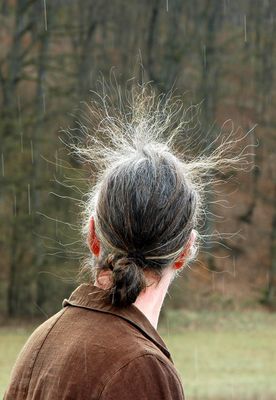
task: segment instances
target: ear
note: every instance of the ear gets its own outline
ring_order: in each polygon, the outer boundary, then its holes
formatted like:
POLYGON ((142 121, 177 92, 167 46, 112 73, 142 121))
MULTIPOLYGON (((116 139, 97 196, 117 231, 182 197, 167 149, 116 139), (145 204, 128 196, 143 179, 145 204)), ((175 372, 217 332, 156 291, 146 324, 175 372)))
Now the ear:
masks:
POLYGON ((190 249, 194 244, 196 237, 196 231, 193 229, 191 232, 190 237, 188 241, 183 250, 173 265, 173 268, 177 270, 182 268, 189 253, 190 249))
POLYGON ((95 228, 95 222, 93 217, 92 216, 90 222, 89 227, 89 231, 87 241, 88 244, 91 252, 96 256, 98 257, 100 252, 100 243, 96 235, 95 228))

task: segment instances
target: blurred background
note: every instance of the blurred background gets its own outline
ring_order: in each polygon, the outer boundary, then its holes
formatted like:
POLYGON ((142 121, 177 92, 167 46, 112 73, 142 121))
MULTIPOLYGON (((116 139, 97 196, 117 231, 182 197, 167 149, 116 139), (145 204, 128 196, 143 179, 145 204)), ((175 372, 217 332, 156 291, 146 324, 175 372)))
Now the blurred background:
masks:
POLYGON ((275 49, 276 3, 272 0, 233 1, 227 0, 112 0, 1 0, 0 5, 0 324, 0 352, 6 356, 0 359, 0 396, 7 384, 11 367, 20 349, 30 333, 37 325, 60 309, 62 300, 77 286, 76 279, 85 250, 79 234, 79 202, 88 186, 91 172, 69 154, 63 143, 63 129, 70 127, 78 134, 79 120, 83 114, 83 101, 89 102, 100 81, 116 79, 116 84, 124 89, 130 78, 151 82, 157 93, 168 92, 172 87, 187 105, 199 104, 196 129, 188 132, 191 136, 196 131, 196 140, 209 145, 222 130, 231 131, 240 138, 248 131, 242 146, 250 146, 251 171, 234 173, 234 179, 223 185, 208 206, 209 212, 220 216, 205 222, 205 232, 220 231, 223 236, 204 245, 198 259, 174 284, 166 301, 159 328, 170 349, 183 379, 188 399, 276 399, 276 176, 275 49), (218 201, 225 199, 228 203, 223 208, 218 201))

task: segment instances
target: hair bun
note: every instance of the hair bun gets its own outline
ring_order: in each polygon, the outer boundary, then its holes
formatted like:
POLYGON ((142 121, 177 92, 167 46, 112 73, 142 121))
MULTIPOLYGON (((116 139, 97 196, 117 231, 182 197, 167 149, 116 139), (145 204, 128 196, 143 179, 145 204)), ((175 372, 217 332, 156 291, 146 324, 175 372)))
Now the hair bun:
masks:
POLYGON ((112 268, 113 282, 112 287, 109 294, 109 298, 112 304, 118 306, 127 306, 135 302, 136 298, 140 294, 141 290, 145 288, 146 284, 143 269, 141 264, 145 265, 142 257, 141 257, 133 253, 131 253, 126 256, 113 261, 113 270, 112 268))

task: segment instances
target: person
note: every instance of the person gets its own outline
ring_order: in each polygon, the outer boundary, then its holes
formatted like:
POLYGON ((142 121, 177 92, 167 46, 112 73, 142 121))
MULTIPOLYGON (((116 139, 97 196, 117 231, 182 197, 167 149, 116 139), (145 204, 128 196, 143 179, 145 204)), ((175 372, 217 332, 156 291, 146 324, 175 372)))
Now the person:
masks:
POLYGON ((105 165, 97 176, 97 181, 88 194, 83 215, 83 232, 91 253, 87 267, 91 273, 89 282, 80 284, 68 299, 63 300, 62 309, 36 329, 23 348, 14 366, 9 385, 4 396, 4 400, 89 400, 142 400, 184 400, 184 395, 182 383, 168 349, 157 331, 160 310, 171 283, 188 262, 194 258, 197 247, 197 227, 201 205, 201 188, 191 171, 209 166, 210 162, 188 162, 180 159, 173 151, 168 140, 163 140, 158 136, 170 118, 159 120, 160 111, 143 93, 143 112, 134 105, 132 119, 125 124, 124 128, 112 118, 101 119, 98 129, 111 135, 108 145, 102 136, 102 154, 99 147, 100 141, 90 134, 90 148, 78 148, 78 153, 101 162, 105 156, 105 165))

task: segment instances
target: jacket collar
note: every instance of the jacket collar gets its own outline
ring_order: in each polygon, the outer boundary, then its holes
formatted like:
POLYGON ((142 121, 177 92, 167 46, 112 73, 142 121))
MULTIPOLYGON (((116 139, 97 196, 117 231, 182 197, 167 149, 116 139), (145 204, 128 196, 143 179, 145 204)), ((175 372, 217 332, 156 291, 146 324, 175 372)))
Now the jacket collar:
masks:
POLYGON ((77 307, 89 309, 118 316, 119 317, 125 320, 140 331, 144 336, 150 340, 172 361, 170 354, 163 340, 147 318, 136 306, 132 305, 125 307, 118 307, 108 304, 104 301, 105 291, 91 284, 82 284, 74 290, 68 299, 64 299, 62 303, 62 307, 65 307, 69 305, 77 307))

